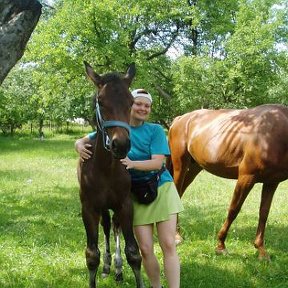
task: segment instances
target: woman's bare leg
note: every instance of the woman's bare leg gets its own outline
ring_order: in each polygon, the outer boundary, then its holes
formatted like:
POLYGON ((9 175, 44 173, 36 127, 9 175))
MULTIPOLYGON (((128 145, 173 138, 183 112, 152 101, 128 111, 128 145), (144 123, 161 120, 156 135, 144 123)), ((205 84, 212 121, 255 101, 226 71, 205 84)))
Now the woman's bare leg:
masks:
POLYGON ((173 214, 168 221, 165 221, 157 223, 157 228, 159 243, 161 248, 163 252, 164 262, 164 271, 168 284, 168 288, 180 288, 180 264, 179 259, 176 248, 175 239, 176 228, 177 220, 177 214, 173 214))
POLYGON ((161 287, 160 280, 160 267, 157 259, 154 253, 153 236, 153 225, 146 225, 134 226, 134 230, 142 256, 142 263, 148 277, 153 288, 156 288, 161 287))

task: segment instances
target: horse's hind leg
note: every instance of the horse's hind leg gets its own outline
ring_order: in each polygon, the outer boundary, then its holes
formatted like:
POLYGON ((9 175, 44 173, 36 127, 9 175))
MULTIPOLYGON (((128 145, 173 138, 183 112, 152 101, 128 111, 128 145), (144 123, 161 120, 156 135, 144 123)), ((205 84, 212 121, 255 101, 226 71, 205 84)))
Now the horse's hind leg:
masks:
POLYGON ((140 254, 138 245, 134 236, 133 229, 133 209, 132 204, 129 198, 129 203, 123 204, 122 208, 116 216, 119 222, 125 241, 125 253, 127 261, 133 272, 135 277, 136 283, 136 288, 144 288, 144 286, 141 274, 141 266, 142 258, 140 254))
MULTIPOLYGON (((183 164, 184 167, 181 167, 181 173, 178 177, 181 179, 182 177, 181 183, 180 193, 180 197, 182 196, 184 192, 187 188, 193 181, 202 169, 202 167, 197 164, 191 157, 190 154, 186 160, 185 165, 183 164)), ((179 222, 179 215, 177 215, 177 230, 175 238, 176 245, 182 242, 182 238, 180 229, 181 229, 179 222)))
POLYGON ((225 254, 227 253, 225 245, 225 241, 228 233, 228 231, 232 223, 236 218, 247 196, 253 187, 255 182, 254 181, 254 177, 252 176, 247 175, 243 176, 239 176, 234 192, 232 200, 228 211, 228 215, 223 225, 218 234, 218 244, 216 249, 216 253, 219 254, 225 254))
POLYGON ((100 262, 100 252, 98 248, 98 227, 100 219, 100 216, 98 215, 94 217, 94 215, 92 211, 90 211, 82 206, 82 217, 86 232, 87 237, 86 258, 86 264, 89 271, 89 288, 96 288, 96 276, 97 272, 100 262))
POLYGON ((180 155, 172 154, 171 153, 171 157, 173 165, 173 179, 180 197, 184 194, 186 188, 190 183, 187 186, 187 182, 184 190, 184 183, 187 172, 189 172, 189 166, 191 163, 192 158, 191 157, 187 150, 183 150, 183 154, 180 155))
POLYGON ((191 161, 186 172, 182 187, 183 193, 184 193, 188 186, 193 182, 196 177, 196 176, 204 169, 200 166, 191 158, 191 161))
POLYGON ((120 240, 121 230, 120 225, 115 216, 115 214, 114 213, 113 220, 113 226, 114 238, 116 245, 114 262, 115 266, 115 278, 116 282, 118 282, 123 280, 123 274, 122 270, 123 266, 123 260, 121 255, 121 251, 120 240))
POLYGON ((102 218, 101 223, 103 227, 104 234, 105 240, 105 251, 103 257, 103 266, 102 277, 106 277, 110 274, 111 262, 111 258, 110 241, 111 221, 109 210, 106 210, 102 212, 102 218))
POLYGON ((266 251, 264 243, 264 236, 266 224, 270 209, 273 197, 279 183, 263 183, 261 198, 261 202, 259 212, 259 219, 258 226, 254 243, 255 248, 257 248, 259 253, 259 259, 265 259, 270 260, 270 258, 267 252, 266 251))

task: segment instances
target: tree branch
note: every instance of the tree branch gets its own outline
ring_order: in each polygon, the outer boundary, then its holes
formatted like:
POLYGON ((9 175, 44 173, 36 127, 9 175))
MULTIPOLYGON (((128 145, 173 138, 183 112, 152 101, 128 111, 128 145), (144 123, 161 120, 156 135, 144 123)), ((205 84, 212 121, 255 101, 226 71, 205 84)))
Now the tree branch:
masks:
POLYGON ((176 26, 176 31, 173 32, 170 40, 163 49, 159 51, 152 54, 146 58, 148 61, 152 60, 152 59, 160 56, 166 54, 169 49, 175 41, 177 38, 179 34, 179 32, 180 26, 178 22, 176 26))

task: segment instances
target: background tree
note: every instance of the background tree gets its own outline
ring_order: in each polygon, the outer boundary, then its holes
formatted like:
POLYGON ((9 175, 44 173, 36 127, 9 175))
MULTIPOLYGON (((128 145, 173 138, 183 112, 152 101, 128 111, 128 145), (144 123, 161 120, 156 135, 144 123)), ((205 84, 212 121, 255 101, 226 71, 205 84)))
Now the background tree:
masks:
MULTIPOLYGON (((176 41, 180 34, 180 21, 182 16, 183 6, 179 5, 179 1, 159 1, 155 3, 151 1, 128 1, 104 0, 100 1, 58 1, 56 7, 57 12, 53 17, 43 20, 37 29, 30 46, 31 53, 26 55, 25 61, 31 61, 39 64, 35 69, 39 79, 43 79, 43 84, 48 98, 57 98, 59 103, 69 104, 62 111, 70 111, 70 117, 74 116, 86 118, 92 114, 87 109, 90 105, 90 96, 93 90, 92 85, 88 86, 84 77, 83 60, 87 60, 94 66, 99 73, 116 70, 124 71, 130 62, 135 61, 137 65, 137 79, 134 87, 147 87, 154 95, 158 95, 158 90, 170 85, 171 79, 170 71, 171 59, 167 56, 167 52, 176 41), (67 102, 67 93, 69 93, 69 101, 67 102)), ((155 115, 160 115, 162 105, 155 105, 155 115)), ((160 103, 161 99, 154 103, 160 103)), ((168 110, 162 107, 163 111, 168 110)))
POLYGON ((85 79, 83 60, 90 62, 100 74, 109 71, 124 71, 131 62, 136 62, 137 74, 133 87, 144 87, 152 93, 154 98, 152 120, 160 122, 168 127, 174 116, 199 108, 248 107, 269 102, 286 103, 287 95, 287 18, 287 0, 234 0, 228 1, 156 0, 105 0, 99 1, 59 0, 54 2, 53 9, 42 17, 34 32, 27 51, 21 61, 22 68, 29 66, 33 84, 36 88, 33 100, 40 108, 36 111, 41 111, 41 119, 52 121, 60 125, 68 119, 81 117, 89 121, 93 118, 90 99, 94 88, 85 79))
MULTIPOLYGON (((177 114, 200 108, 229 108, 250 107, 265 103, 287 103, 287 91, 279 90, 279 85, 284 88, 283 83, 287 81, 287 9, 282 9, 288 4, 283 1, 238 1, 237 10, 231 14, 229 29, 225 29, 222 21, 223 41, 218 42, 204 40, 203 48, 196 57, 188 56, 181 57, 173 64, 174 90, 175 101, 179 102, 177 114), (209 49, 209 45, 213 42, 213 49, 209 49), (285 49, 278 48, 286 45, 285 49)), ((201 32, 201 20, 200 27, 196 29, 201 32)), ((204 24, 208 22, 203 20, 204 24)), ((217 31, 216 35, 220 35, 217 31)))
POLYGON ((0 86, 3 81, 11 69, 23 55, 27 42, 38 21, 41 14, 41 4, 35 0, 1 0, 0 5, 0 68, 0 86))

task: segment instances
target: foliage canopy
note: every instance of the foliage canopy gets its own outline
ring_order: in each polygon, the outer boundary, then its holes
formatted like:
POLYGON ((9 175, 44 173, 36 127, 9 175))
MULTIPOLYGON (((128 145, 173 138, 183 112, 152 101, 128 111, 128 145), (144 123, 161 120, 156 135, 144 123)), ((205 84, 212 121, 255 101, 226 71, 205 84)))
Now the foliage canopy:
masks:
POLYGON ((283 0, 234 0, 228 1, 140 0, 104 0, 100 1, 60 0, 54 2, 53 8, 47 6, 28 46, 25 56, 1 87, 0 112, 16 116, 1 119, 0 126, 7 125, 24 124, 28 121, 39 121, 49 120, 59 123, 78 117, 90 120, 92 113, 90 100, 94 88, 85 80, 83 60, 89 61, 98 73, 113 71, 125 71, 130 62, 136 62, 137 76, 133 88, 145 87, 154 97, 152 120, 168 125, 175 116, 198 108, 236 108, 249 107, 265 103, 287 103, 287 61, 288 3, 283 0), (24 101, 16 107, 12 102, 20 98, 24 101))

